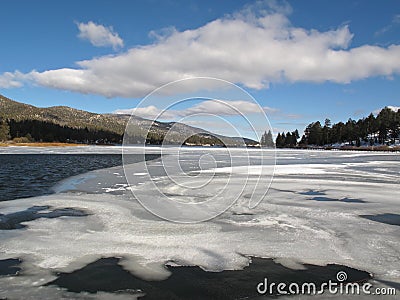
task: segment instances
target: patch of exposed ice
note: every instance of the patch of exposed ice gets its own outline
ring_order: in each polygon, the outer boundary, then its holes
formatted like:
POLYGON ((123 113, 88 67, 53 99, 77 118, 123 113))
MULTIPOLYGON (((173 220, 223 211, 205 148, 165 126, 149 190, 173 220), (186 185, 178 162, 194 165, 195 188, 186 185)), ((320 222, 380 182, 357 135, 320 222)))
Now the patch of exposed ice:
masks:
MULTIPOLYGON (((316 164, 298 164, 294 165, 279 165, 275 166, 274 175, 287 175, 294 174, 298 175, 309 174, 322 174, 326 173, 326 165, 316 164)), ((232 167, 226 167, 207 170, 202 170, 201 173, 214 173, 218 174, 223 173, 233 174, 252 175, 262 175, 270 172, 269 167, 265 166, 236 166, 232 167)))

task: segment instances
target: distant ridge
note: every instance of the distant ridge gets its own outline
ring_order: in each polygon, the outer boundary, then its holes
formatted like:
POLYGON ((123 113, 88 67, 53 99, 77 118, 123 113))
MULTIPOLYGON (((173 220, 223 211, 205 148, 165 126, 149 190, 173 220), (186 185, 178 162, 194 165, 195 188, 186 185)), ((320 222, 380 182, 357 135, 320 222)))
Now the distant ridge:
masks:
POLYGON ((41 108, 15 101, 0 95, 0 115, 5 119, 12 119, 16 121, 31 120, 44 121, 53 123, 62 126, 67 126, 73 128, 85 128, 99 130, 104 130, 120 134, 124 132, 126 120, 116 117, 112 115, 91 113, 86 111, 76 109, 65 106, 57 106, 45 108, 41 108))
POLYGON ((154 121, 135 116, 120 114, 99 114, 76 109, 65 106, 57 106, 41 108, 12 100, 0 94, 0 118, 7 120, 12 120, 16 122, 29 121, 38 121, 45 122, 73 129, 87 129, 91 131, 101 131, 108 132, 122 136, 124 133, 127 122, 131 118, 131 126, 134 130, 133 135, 137 135, 139 140, 147 135, 152 137, 148 143, 159 143, 168 131, 173 127, 175 137, 179 140, 179 136, 195 136, 189 141, 195 144, 219 144, 221 139, 230 146, 235 146, 242 145, 243 141, 248 145, 255 146, 258 142, 250 139, 237 137, 230 137, 214 134, 208 131, 181 123, 169 122, 162 122, 154 121), (149 133, 145 132, 150 128, 149 133))

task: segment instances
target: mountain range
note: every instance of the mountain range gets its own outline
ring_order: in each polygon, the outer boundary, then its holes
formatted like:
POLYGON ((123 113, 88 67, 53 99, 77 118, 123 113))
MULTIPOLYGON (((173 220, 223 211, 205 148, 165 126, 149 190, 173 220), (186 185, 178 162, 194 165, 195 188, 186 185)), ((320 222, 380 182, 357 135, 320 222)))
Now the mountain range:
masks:
MULTIPOLYGON (((256 146, 258 142, 250 139, 238 137, 228 137, 212 133, 206 130, 181 123, 173 122, 160 122, 147 119, 132 115, 122 114, 101 114, 84 111, 65 106, 57 106, 42 108, 26 104, 12 100, 4 96, 0 95, 0 118, 7 120, 11 125, 29 122, 33 124, 41 123, 55 125, 61 128, 67 128, 71 130, 85 130, 98 133, 99 136, 95 136, 96 140, 100 140, 104 139, 100 134, 106 132, 121 136, 124 134, 126 126, 129 120, 130 129, 139 142, 145 138, 147 142, 156 144, 161 143, 166 134, 173 139, 167 142, 172 144, 183 139, 181 137, 191 137, 186 140, 186 144, 201 145, 199 144, 221 145, 222 142, 229 146, 240 146, 244 143, 249 146, 256 146)), ((57 135, 52 138, 57 140, 57 135)))

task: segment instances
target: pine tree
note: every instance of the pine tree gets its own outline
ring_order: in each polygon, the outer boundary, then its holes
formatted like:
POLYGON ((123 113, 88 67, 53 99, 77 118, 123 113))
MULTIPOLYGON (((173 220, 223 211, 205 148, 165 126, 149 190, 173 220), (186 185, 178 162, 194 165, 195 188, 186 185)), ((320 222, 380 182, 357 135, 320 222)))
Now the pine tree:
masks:
POLYGON ((272 135, 271 130, 269 130, 268 133, 265 131, 262 136, 260 142, 261 146, 264 147, 273 148, 275 145, 273 140, 273 136, 272 135))
POLYGON ((10 136, 10 128, 7 121, 1 118, 0 119, 0 141, 5 141, 9 140, 10 136))
POLYGON ((299 137, 300 139, 300 136, 298 130, 297 129, 293 132, 296 139, 296 141, 299 137))
POLYGON ((265 145, 266 147, 266 137, 267 133, 265 132, 264 132, 261 137, 260 144, 260 145, 264 147, 265 145))
POLYGON ((331 126, 331 120, 328 118, 326 118, 324 124, 324 126, 330 128, 331 126))
POLYGON ((299 143, 299 145, 303 146, 307 146, 308 142, 307 141, 306 135, 303 135, 299 143))
POLYGON ((284 134, 283 132, 281 136, 281 133, 278 133, 276 140, 276 147, 281 148, 284 146, 284 134))
POLYGON ((306 128, 305 133, 308 143, 308 144, 315 145, 322 145, 322 129, 321 125, 319 121, 312 123, 306 128))
POLYGON ((273 140, 273 136, 271 130, 269 130, 265 137, 265 143, 266 147, 271 148, 273 148, 275 145, 273 140))
POLYGON ((322 130, 322 137, 321 144, 324 145, 329 144, 331 142, 330 137, 331 122, 329 118, 325 119, 324 126, 322 130))
POLYGON ((285 137, 284 147, 292 147, 292 136, 290 132, 288 132, 285 137))
POLYGON ((286 141, 286 133, 284 132, 282 132, 281 136, 280 147, 283 148, 285 147, 286 141))
POLYGON ((367 134, 367 138, 371 147, 374 143, 374 134, 376 131, 376 121, 375 116, 371 113, 365 120, 364 122, 365 124, 367 134))

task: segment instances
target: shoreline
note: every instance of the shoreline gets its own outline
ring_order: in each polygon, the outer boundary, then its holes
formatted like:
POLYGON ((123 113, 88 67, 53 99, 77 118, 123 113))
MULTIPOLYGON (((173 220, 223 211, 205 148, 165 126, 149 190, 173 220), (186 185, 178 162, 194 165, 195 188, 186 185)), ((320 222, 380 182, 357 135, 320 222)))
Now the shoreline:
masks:
POLYGON ((16 143, 4 142, 0 142, 0 147, 47 147, 62 147, 81 146, 88 146, 89 144, 66 143, 56 142, 42 142, 22 143, 16 143))
MULTIPOLYGON (((360 146, 362 147, 350 146, 337 147, 327 146, 319 146, 297 147, 279 147, 275 148, 253 147, 245 147, 242 149, 273 149, 280 150, 278 149, 287 150, 312 150, 335 151, 351 151, 374 152, 400 152, 400 146, 394 146, 392 147, 384 145, 379 146, 360 146)), ((0 142, 0 148, 19 147, 38 147, 43 148, 50 147, 75 147, 98 146, 111 147, 116 146, 120 146, 122 145, 110 144, 92 144, 74 143, 52 142, 40 142, 18 143, 7 141, 9 142, 0 142)), ((201 148, 210 149, 221 148, 219 147, 214 147, 206 145, 182 145, 183 147, 192 148, 201 148)), ((161 146, 155 144, 153 145, 145 145, 148 146, 161 146)), ((236 148, 240 149, 242 147, 227 147, 230 148, 236 148)), ((170 146, 176 146, 175 144, 170 146)))
POLYGON ((323 147, 316 146, 314 147, 291 147, 275 148, 277 149, 281 149, 286 150, 290 149, 295 150, 312 150, 333 151, 353 151, 372 152, 400 152, 400 146, 396 146, 391 148, 388 146, 380 146, 358 147, 354 146, 336 147, 329 147, 331 146, 323 147))

